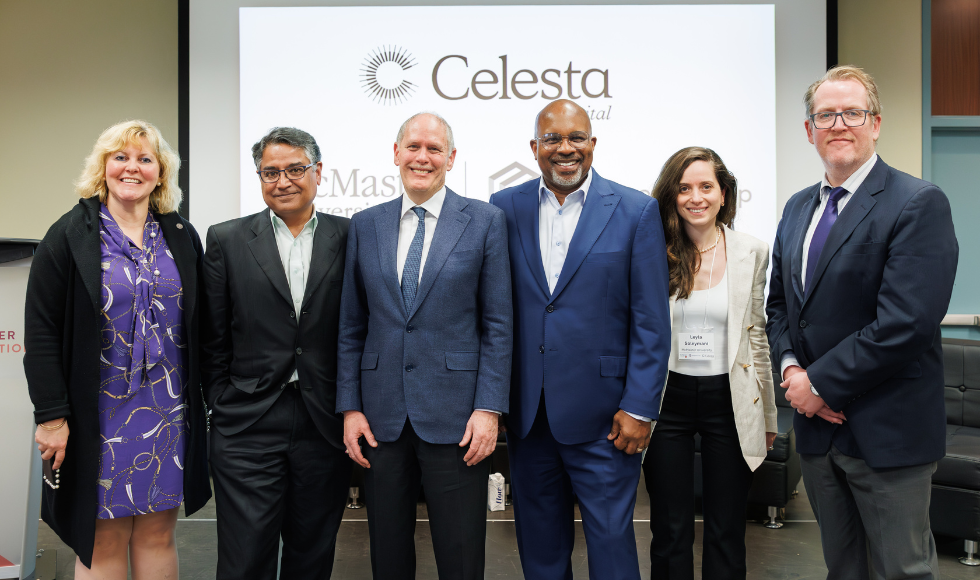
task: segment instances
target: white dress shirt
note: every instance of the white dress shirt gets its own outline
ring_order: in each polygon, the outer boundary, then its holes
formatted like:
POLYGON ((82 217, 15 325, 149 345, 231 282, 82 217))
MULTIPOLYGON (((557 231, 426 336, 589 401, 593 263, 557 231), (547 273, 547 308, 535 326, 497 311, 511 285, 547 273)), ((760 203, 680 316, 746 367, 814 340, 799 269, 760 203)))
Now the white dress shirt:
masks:
MULTIPOLYGON (((270 214, 278 250, 285 273, 297 321, 300 319, 302 302, 304 296, 312 254, 314 233, 317 226, 317 217, 315 209, 312 216, 297 236, 293 236, 287 225, 270 208, 270 214)), ((288 382, 298 381, 298 372, 295 368, 288 382)))
MULTIPOLYGON (((542 262, 550 292, 553 292, 559 279, 569 246, 582 213, 591 184, 593 174, 591 167, 585 179, 576 191, 566 196, 563 204, 559 203, 555 194, 546 187, 543 177, 539 180, 539 240, 542 262)), ((640 421, 651 422, 650 418, 626 412, 632 417, 640 421)))
MULTIPOLYGON (((829 183, 825 174, 821 182, 821 186, 818 206, 815 210, 805 237, 802 250, 802 268, 801 272, 803 287, 806 288, 807 265, 810 244, 816 228, 822 216, 829 198, 829 193, 833 186, 829 183)), ((870 159, 849 176, 840 186, 848 192, 838 200, 838 217, 840 216, 849 200, 853 197, 854 193, 864 182, 879 157, 874 152, 870 159)), ((785 352, 781 360, 781 378, 788 366, 800 366, 794 352, 785 352)))
POLYGON ((563 204, 559 203, 555 194, 546 187, 542 177, 539 182, 539 241, 543 265, 550 292, 554 291, 567 254, 567 250, 581 215, 592 179, 592 170, 590 169, 586 178, 578 190, 566 196, 563 204))
MULTIPOLYGON (((407 195, 403 194, 402 199, 397 250, 396 266, 399 283, 401 283, 404 267, 412 241, 418 228, 419 219, 411 209, 417 206, 407 195)), ((425 209, 425 227, 419 274, 419 281, 421 280, 427 256, 446 195, 446 188, 443 187, 418 207, 425 209)))

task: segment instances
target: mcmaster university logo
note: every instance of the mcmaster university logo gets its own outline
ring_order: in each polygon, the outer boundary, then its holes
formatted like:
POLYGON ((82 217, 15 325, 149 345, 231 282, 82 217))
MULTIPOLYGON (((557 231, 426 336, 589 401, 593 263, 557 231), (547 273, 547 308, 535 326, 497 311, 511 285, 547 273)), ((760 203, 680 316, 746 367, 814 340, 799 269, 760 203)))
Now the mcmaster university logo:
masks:
POLYGON ((385 105, 393 104, 400 104, 408 99, 416 90, 418 86, 406 79, 406 72, 417 64, 413 56, 405 49, 396 46, 386 47, 374 49, 365 59, 361 69, 361 81, 362 87, 368 96, 377 103, 385 105))

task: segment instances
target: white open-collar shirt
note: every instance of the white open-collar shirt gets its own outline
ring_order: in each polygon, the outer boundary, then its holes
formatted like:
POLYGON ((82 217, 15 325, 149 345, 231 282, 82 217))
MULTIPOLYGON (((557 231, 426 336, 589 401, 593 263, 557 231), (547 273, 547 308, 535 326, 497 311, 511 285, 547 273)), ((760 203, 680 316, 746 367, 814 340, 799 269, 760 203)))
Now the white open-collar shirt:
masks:
MULTIPOLYGON (((584 209, 594 172, 590 168, 586 177, 579 188, 566 196, 563 203, 559 203, 555 194, 546 185, 542 176, 539 181, 539 242, 543 265, 550 292, 554 291, 567 255, 568 248, 584 209)), ((631 417, 641 421, 650 422, 650 418, 627 412, 631 417)))

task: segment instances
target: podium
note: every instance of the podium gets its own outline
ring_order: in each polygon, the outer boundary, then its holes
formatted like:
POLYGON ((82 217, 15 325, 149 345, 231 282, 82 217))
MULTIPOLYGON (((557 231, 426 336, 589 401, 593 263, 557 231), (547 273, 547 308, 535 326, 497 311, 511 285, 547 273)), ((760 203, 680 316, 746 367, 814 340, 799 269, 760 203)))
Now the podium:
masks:
POLYGON ((0 579, 15 579, 32 580, 35 576, 36 551, 41 495, 41 460, 34 441, 33 407, 29 397, 23 365, 24 347, 24 309, 26 289, 31 263, 38 240, 0 238, 0 579))

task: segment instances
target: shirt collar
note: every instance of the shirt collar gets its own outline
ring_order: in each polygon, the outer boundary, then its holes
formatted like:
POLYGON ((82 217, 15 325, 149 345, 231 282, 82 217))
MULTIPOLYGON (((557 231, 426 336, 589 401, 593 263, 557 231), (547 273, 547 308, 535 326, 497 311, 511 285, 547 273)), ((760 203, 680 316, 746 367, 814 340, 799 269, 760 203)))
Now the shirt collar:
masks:
MULTIPOLYGON (((590 188, 593 175, 592 169, 590 168, 585 179, 577 190, 568 195, 570 196, 582 191, 582 203, 584 204, 590 188)), ((539 180, 539 203, 549 199, 553 199, 557 200, 555 195, 546 185, 542 176, 539 180)))
POLYGON ((410 212, 412 208, 418 206, 424 209, 435 218, 438 219, 446 196, 446 187, 443 186, 433 195, 427 200, 421 204, 416 204, 409 198, 407 194, 402 194, 402 200, 400 217, 404 218, 406 214, 410 212))
MULTIPOLYGON (((873 153, 871 157, 860 167, 849 176, 841 185, 848 193, 853 193, 861 186, 873 167, 878 158, 877 154, 873 153)), ((821 183, 821 193, 825 192, 827 188, 833 187, 827 179, 825 173, 821 183)))
MULTIPOLYGON (((280 217, 276 215, 274 211, 271 209, 269 210, 274 231, 279 234, 287 234, 291 237, 294 237, 288 227, 280 217)), ((314 210, 310 219, 304 226, 300 233, 303 234, 307 229, 311 232, 315 231, 318 222, 317 213, 314 207, 314 210)))

